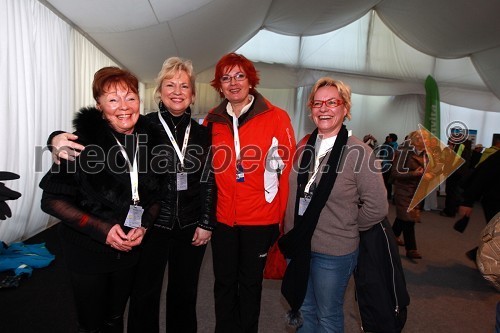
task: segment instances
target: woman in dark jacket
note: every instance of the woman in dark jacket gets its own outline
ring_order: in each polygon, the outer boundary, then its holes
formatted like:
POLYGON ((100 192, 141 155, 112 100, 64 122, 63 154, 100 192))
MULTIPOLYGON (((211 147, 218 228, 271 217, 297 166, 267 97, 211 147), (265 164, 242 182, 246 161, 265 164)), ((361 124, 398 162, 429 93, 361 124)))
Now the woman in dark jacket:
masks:
POLYGON ((144 243, 142 256, 137 274, 137 279, 131 299, 129 313, 128 332, 159 332, 159 311, 164 272, 168 261, 168 280, 166 304, 166 332, 196 333, 197 329, 196 304, 199 274, 205 251, 215 223, 213 219, 213 199, 214 175, 211 171, 210 139, 207 128, 199 124, 191 118, 190 105, 194 103, 195 93, 195 76, 191 61, 174 57, 166 59, 156 80, 157 84, 155 95, 159 100, 159 113, 151 113, 146 116, 162 133, 161 141, 163 145, 157 153, 167 156, 169 169, 166 183, 162 187, 162 202, 160 214, 144 243))
MULTIPOLYGON (((149 113, 145 118, 160 135, 161 144, 155 147, 153 160, 162 165, 156 171, 164 175, 161 188, 161 212, 143 243, 142 252, 130 301, 127 327, 129 332, 159 332, 159 313, 161 294, 165 269, 168 262, 168 274, 166 328, 168 332, 197 332, 196 305, 199 274, 207 244, 210 239, 215 223, 213 219, 214 192, 214 176, 211 170, 210 136, 207 128, 191 119, 190 105, 194 103, 195 93, 195 75, 191 61, 175 57, 166 59, 158 75, 155 96, 159 101, 159 113, 149 113)), ((52 141, 55 147, 70 146, 79 150, 84 148, 66 140, 75 138, 66 132, 54 137, 52 141)))
POLYGON ((74 123, 80 144, 86 145, 86 149, 73 161, 65 161, 59 165, 55 164, 42 180, 39 186, 44 190, 41 204, 44 211, 62 220, 59 228, 64 254, 70 274, 77 310, 79 332, 123 332, 123 315, 134 279, 134 270, 140 258, 137 248, 143 240, 146 230, 158 214, 160 204, 158 200, 158 179, 151 169, 149 157, 155 143, 149 124, 139 113, 138 79, 127 71, 114 67, 104 67, 94 75, 93 92, 97 107, 82 109, 76 116, 74 123))
POLYGON ((391 175, 393 179, 394 197, 396 208, 396 218, 393 225, 393 230, 396 237, 399 237, 403 232, 404 240, 404 245, 406 249, 406 256, 411 259, 422 259, 417 250, 415 234, 415 223, 420 221, 421 204, 417 204, 416 206, 409 209, 421 179, 424 174, 427 159, 425 149, 423 138, 419 131, 410 132, 408 139, 405 143, 396 153, 392 170, 391 175))

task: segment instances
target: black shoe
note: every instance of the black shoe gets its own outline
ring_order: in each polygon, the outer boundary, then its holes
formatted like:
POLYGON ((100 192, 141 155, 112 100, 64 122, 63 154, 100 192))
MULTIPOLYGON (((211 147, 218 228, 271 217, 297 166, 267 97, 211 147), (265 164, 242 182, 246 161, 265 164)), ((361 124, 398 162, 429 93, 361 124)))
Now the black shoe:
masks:
POLYGON ((463 216, 462 218, 455 222, 454 226, 453 227, 455 230, 461 233, 463 233, 467 226, 469 222, 469 217, 467 216, 463 216))
POLYGON ((409 259, 422 259, 422 256, 416 251, 418 250, 407 250, 406 255, 409 259))

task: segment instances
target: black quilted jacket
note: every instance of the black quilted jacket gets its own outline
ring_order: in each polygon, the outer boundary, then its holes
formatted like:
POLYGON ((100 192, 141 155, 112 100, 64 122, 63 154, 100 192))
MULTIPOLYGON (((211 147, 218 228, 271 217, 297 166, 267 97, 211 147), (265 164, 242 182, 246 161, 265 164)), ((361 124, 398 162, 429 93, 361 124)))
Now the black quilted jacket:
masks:
POLYGON ((191 122, 191 126, 185 160, 185 170, 188 181, 188 190, 177 191, 177 180, 176 173, 180 168, 179 159, 159 119, 157 112, 145 115, 159 130, 163 136, 160 140, 162 144, 155 152, 167 159, 165 163, 168 175, 164 178, 165 182, 162 186, 162 202, 160 215, 153 225, 170 230, 174 228, 174 223, 178 223, 181 229, 195 225, 207 230, 213 230, 215 226, 214 208, 215 202, 215 196, 214 175, 211 166, 211 142, 208 129, 190 118, 190 110, 188 109, 181 120, 173 118, 167 110, 160 113, 176 139, 180 150, 182 149, 183 141, 187 125, 191 122))

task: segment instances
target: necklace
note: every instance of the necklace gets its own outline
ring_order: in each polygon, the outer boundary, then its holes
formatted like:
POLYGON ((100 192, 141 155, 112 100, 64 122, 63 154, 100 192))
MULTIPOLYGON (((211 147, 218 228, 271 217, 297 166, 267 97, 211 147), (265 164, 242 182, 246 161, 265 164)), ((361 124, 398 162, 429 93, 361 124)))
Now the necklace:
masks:
POLYGON ((186 115, 186 112, 183 113, 182 116, 176 117, 169 112, 169 118, 171 123, 175 131, 178 125, 181 124, 186 115), (174 118, 176 120, 177 124, 174 122, 174 118))

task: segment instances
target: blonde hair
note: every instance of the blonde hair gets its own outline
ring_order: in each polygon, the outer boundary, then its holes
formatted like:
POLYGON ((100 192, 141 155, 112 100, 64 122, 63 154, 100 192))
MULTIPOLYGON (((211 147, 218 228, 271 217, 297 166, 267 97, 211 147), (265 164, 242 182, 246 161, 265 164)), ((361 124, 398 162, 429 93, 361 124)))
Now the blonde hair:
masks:
POLYGON ((329 77, 322 77, 316 82, 312 89, 308 99, 308 106, 311 111, 312 109, 312 104, 315 95, 318 90, 323 87, 327 86, 331 86, 336 87, 344 103, 343 105, 347 110, 345 118, 351 120, 351 90, 349 86, 345 84, 341 81, 333 79, 329 77))
POLYGON ((161 92, 161 88, 163 80, 173 78, 178 72, 183 71, 187 74, 190 80, 191 87, 193 96, 195 95, 195 83, 196 77, 192 63, 190 60, 184 59, 177 57, 170 57, 165 60, 160 71, 157 76, 155 80, 156 86, 154 93, 154 99, 156 103, 160 100, 161 92))

